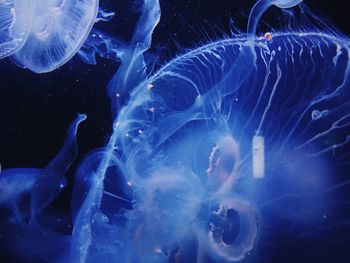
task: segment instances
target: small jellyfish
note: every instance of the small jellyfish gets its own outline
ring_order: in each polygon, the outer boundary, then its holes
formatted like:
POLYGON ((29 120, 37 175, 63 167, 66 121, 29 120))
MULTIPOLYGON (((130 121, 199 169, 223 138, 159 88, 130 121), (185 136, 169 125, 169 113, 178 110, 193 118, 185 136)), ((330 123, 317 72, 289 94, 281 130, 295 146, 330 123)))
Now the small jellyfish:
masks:
POLYGON ((0 58, 13 54, 13 59, 18 65, 31 70, 37 73, 43 73, 52 71, 67 62, 71 57, 77 53, 87 37, 96 19, 98 8, 98 0, 56 0, 52 1, 33 2, 32 7, 24 7, 25 1, 7 1, 15 7, 6 7, 6 3, 1 6, 2 11, 0 21, 1 25, 4 29, 0 32, 5 32, 5 37, 0 36, 0 58), (10 39, 17 40, 17 44, 8 44, 10 39))

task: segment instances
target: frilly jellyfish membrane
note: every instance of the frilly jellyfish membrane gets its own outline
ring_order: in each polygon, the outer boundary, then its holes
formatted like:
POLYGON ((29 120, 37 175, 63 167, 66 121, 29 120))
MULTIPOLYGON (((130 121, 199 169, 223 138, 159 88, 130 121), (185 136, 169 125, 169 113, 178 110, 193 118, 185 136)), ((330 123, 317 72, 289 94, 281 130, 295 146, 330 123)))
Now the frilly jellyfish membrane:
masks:
POLYGON ((48 1, 26 0, 5 0, 1 2, 0 17, 1 32, 0 39, 0 59, 11 55, 16 64, 22 67, 27 68, 37 73, 43 73, 51 71, 59 67, 71 59, 79 50, 88 36, 92 27, 95 22, 98 11, 98 0, 60 0, 48 1))
POLYGON ((31 2, 28 0, 19 1, 11 0, 8 1, 2 1, 0 7, 0 26, 1 30, 0 41, 0 59, 10 55, 19 50, 23 46, 25 41, 27 38, 31 21, 31 17, 25 13, 31 12, 31 2))
MULTIPOLYGON (((304 14, 315 16, 299 1, 258 0, 250 12, 247 33, 213 41, 175 57, 151 74, 147 74, 147 65, 144 54, 151 46, 152 34, 160 19, 160 7, 158 0, 144 0, 140 15, 131 39, 128 43, 94 30, 78 53, 86 63, 96 64, 95 55, 120 60, 120 66, 107 87, 112 102, 113 128, 106 145, 89 153, 81 162, 75 174, 71 204, 72 230, 64 233, 57 228, 54 214, 47 215, 46 209, 64 185, 65 173, 76 155, 76 128, 86 115, 79 115, 70 128, 65 146, 53 161, 44 169, 8 169, 1 173, 1 185, 7 192, 0 200, 13 212, 4 225, 19 226, 15 233, 21 233, 20 241, 27 247, 38 248, 32 234, 61 249, 56 253, 50 253, 44 248, 38 255, 48 261, 71 262, 260 262, 268 260, 280 243, 290 248, 287 238, 293 238, 291 242, 301 242, 302 238, 323 231, 329 231, 349 225, 347 216, 331 221, 324 220, 334 211, 347 208, 349 203, 337 191, 350 184, 343 174, 349 168, 350 96, 350 49, 348 37, 327 28, 313 28, 312 23, 307 27, 268 32, 263 36, 255 36, 261 15, 272 5, 282 8, 291 8, 298 5, 304 14), (31 191, 28 215, 21 212, 22 200, 20 196, 31 191), (12 189, 20 181, 19 192, 12 189), (43 224, 43 218, 51 223, 43 224)), ((20 53, 30 38, 31 31, 23 47, 15 55, 20 53)), ((297 262, 302 256, 291 256, 297 262)))

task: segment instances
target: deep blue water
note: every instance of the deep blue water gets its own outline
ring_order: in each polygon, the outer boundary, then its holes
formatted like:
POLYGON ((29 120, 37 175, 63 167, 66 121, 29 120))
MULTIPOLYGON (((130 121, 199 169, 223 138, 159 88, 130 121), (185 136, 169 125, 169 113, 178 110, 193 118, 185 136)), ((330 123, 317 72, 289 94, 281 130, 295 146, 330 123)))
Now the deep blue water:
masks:
MULTIPOLYGON (((0 85, 0 119, 1 123, 0 144, 0 155, 1 169, 20 167, 44 167, 52 160, 63 144, 68 127, 78 112, 86 114, 89 119, 80 125, 77 138, 79 147, 78 157, 68 171, 67 176, 68 181, 67 186, 52 204, 53 210, 59 210, 65 214, 69 214, 72 196, 74 175, 84 156, 92 150, 107 145, 112 131, 111 101, 106 92, 107 86, 119 66, 119 62, 98 58, 97 65, 86 65, 76 55, 72 60, 55 71, 45 74, 37 74, 19 68, 8 59, 0 61, 1 80, 0 85)), ((214 2, 199 0, 174 1, 160 0, 161 10, 161 20, 154 32, 151 49, 148 55, 154 63, 150 63, 149 72, 154 72, 171 59, 191 49, 236 33, 234 26, 244 32, 250 9, 255 1, 229 1, 219 0, 214 2)), ((338 189, 329 197, 345 205, 332 205, 326 217, 329 223, 310 230, 301 225, 294 226, 289 220, 281 218, 273 227, 273 234, 267 238, 261 237, 256 256, 248 257, 247 262, 350 262, 349 244, 350 240, 350 189, 349 185, 338 189)), ((138 14, 134 10, 141 0, 133 4, 124 0, 117 2, 109 0, 101 3, 105 8, 116 12, 116 17, 111 21, 98 23, 96 27, 111 35, 124 39, 130 39, 138 14)), ((329 19, 334 27, 346 35, 350 34, 349 19, 345 1, 304 1, 321 17, 329 19)), ((0 258, 5 262, 44 262, 48 259, 20 256, 22 248, 8 242, 12 228, 1 228, 0 237, 0 258)), ((280 12, 277 8, 272 8, 263 18, 270 26, 262 24, 261 33, 270 28, 284 28, 284 22, 279 20, 280 12)), ((349 178, 349 165, 338 168, 331 174, 333 182, 346 182, 349 178)), ((72 225, 67 225, 61 232, 69 234, 72 230, 72 225)), ((187 103, 179 96, 179 105, 187 103)), ((350 148, 347 146, 341 150, 346 154, 350 148)), ((184 262, 193 262, 190 255, 184 262)), ((4 211, 0 219, 7 217, 4 211)), ((350 132, 349 127, 343 132, 350 132)), ((336 100, 332 106, 338 105, 336 100)), ((207 257, 206 262, 212 262, 207 257)), ((294 213, 287 209, 288 213, 294 213)))

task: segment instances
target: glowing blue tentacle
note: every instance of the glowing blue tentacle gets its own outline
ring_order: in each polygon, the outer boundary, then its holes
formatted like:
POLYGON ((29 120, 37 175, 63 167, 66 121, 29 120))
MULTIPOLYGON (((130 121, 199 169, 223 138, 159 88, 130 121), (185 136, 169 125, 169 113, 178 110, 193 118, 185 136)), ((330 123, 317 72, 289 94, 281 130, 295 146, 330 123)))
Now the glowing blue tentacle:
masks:
POLYGON ((160 19, 160 6, 158 0, 145 0, 140 18, 137 24, 128 50, 124 57, 121 65, 118 71, 110 82, 108 87, 110 96, 112 100, 112 110, 114 114, 117 112, 121 105, 120 99, 125 100, 128 94, 142 81, 146 79, 146 68, 143 54, 150 48, 152 34, 160 19))
POLYGON ((247 30, 248 34, 253 35, 255 35, 257 25, 260 19, 263 14, 270 6, 275 5, 280 8, 290 8, 295 6, 302 2, 304 0, 259 0, 253 7, 251 10, 249 17, 248 25, 247 30))
POLYGON ((100 56, 100 57, 116 61, 121 61, 126 53, 127 45, 124 41, 116 37, 109 36, 109 35, 97 29, 93 29, 90 33, 87 39, 84 44, 78 52, 79 57, 86 63, 94 65, 97 64, 96 59, 96 55, 100 56))
POLYGON ((25 219, 25 210, 21 214, 17 208, 20 197, 26 194, 30 194, 30 202, 29 221, 34 220, 36 215, 44 208, 52 202, 59 192, 65 185, 66 178, 64 176, 70 166, 75 159, 77 152, 76 132, 79 124, 86 119, 86 115, 80 114, 73 122, 69 128, 65 143, 56 157, 43 169, 31 168, 20 168, 8 169, 1 172, 0 178, 1 192, 0 203, 5 204, 11 207, 18 220, 21 222, 25 219))
POLYGON ((62 188, 65 187, 66 181, 65 175, 67 171, 76 157, 78 149, 76 137, 78 125, 88 117, 84 114, 79 114, 70 126, 66 137, 65 142, 60 151, 57 155, 42 171, 39 177, 34 184, 31 196, 31 209, 32 219, 42 209, 52 202, 62 188))

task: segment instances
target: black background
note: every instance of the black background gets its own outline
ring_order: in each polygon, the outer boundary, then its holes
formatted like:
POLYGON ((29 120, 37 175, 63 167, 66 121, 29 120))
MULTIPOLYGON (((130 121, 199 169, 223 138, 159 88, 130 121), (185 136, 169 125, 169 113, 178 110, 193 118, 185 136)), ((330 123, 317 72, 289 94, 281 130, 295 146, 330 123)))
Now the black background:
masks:
MULTIPOLYGON (((110 101, 106 93, 106 86, 118 67, 118 62, 99 59, 96 66, 84 64, 76 55, 71 61, 53 72, 39 75, 17 67, 8 58, 0 61, 0 161, 2 169, 16 167, 44 167, 55 155, 63 144, 67 128, 78 112, 87 114, 89 119, 80 126, 78 133, 79 155, 68 176, 72 179, 76 166, 84 155, 95 148, 103 146, 109 137, 111 126, 110 101)), ((154 33, 152 53, 157 55, 156 66, 162 64, 178 54, 212 40, 231 35, 235 32, 233 25, 244 32, 250 9, 255 2, 251 0, 160 0, 162 15, 160 22, 154 33)), ((350 231, 347 231, 348 237, 343 232, 325 236, 312 236, 288 248, 281 246, 268 258, 260 258, 261 262, 350 262, 350 231), (330 240, 322 242, 325 238, 330 240)), ((100 5, 117 13, 111 22, 98 22, 95 27, 128 41, 139 14, 132 9, 139 3, 125 0, 102 0, 100 5)), ((350 25, 348 0, 305 0, 304 2, 309 6, 321 17, 329 20, 337 29, 350 36, 350 25)), ((272 7, 262 19, 278 25, 278 17, 281 13, 272 7)), ((61 196, 62 205, 68 205, 72 188, 68 187, 61 196)))

